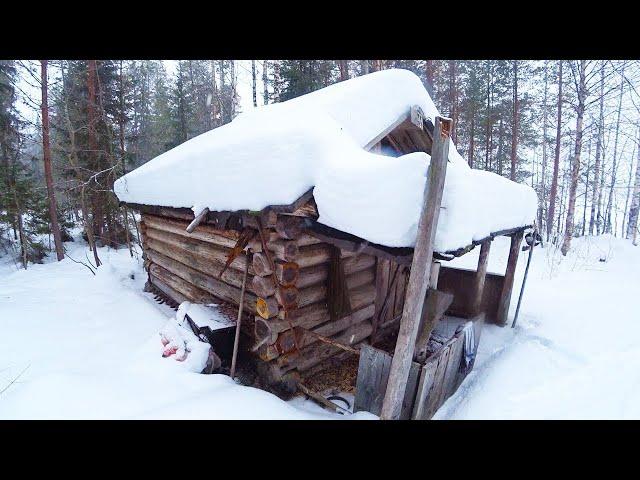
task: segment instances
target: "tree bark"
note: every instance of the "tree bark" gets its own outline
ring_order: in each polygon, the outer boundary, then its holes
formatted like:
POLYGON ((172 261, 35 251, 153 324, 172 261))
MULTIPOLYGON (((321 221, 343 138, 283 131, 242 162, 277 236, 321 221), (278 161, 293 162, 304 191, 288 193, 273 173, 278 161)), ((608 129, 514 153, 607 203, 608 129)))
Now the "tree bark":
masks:
POLYGON ((635 246, 637 236, 638 224, 638 220, 640 209, 640 129, 639 127, 638 135, 637 162, 636 166, 635 181, 633 190, 631 206, 629 210, 629 220, 627 226, 626 238, 632 238, 635 246))
POLYGON ((519 124, 519 111, 518 88, 518 61, 514 59, 513 64, 514 79, 513 88, 513 113, 512 134, 511 157, 511 167, 510 178, 512 181, 516 181, 517 155, 519 124))
POLYGON ((257 61, 253 60, 251 61, 252 65, 252 90, 253 106, 257 108, 257 87, 256 66, 256 62, 257 61))
POLYGON ((43 159, 46 183, 49 202, 49 211, 51 222, 51 228, 54 238, 57 260, 60 261, 64 259, 64 252, 57 215, 57 203, 53 184, 50 143, 49 128, 48 93, 47 60, 41 60, 41 80, 42 102, 41 106, 42 114, 43 159))
POLYGON ((458 120, 457 89, 457 62, 454 60, 449 60, 449 95, 450 117, 453 121, 453 130, 451 133, 451 138, 455 145, 457 142, 457 128, 458 120))
POLYGON ((557 125, 553 172, 552 177, 552 182, 550 190, 548 215, 547 220, 547 242, 550 238, 554 222, 556 200, 558 184, 559 164, 561 139, 562 105, 562 87, 563 82, 562 78, 563 70, 563 61, 559 60, 558 86, 557 115, 557 125))
POLYGON ((349 78, 348 68, 348 64, 347 60, 339 60, 338 63, 340 74, 340 81, 348 80, 349 78))
POLYGON ((612 174, 608 198, 605 216, 606 214, 605 225, 605 233, 612 233, 612 227, 611 218, 613 203, 614 192, 617 174, 617 154, 619 135, 621 114, 624 82, 624 68, 623 68, 620 86, 619 102, 618 103, 616 127, 612 163, 612 174))
POLYGON ((596 214, 596 208, 600 192, 601 158, 602 150, 603 128, 604 116, 603 112, 604 106, 604 61, 602 61, 600 71, 600 88, 599 115, 596 146, 596 154, 594 170, 594 186, 592 194, 589 227, 589 235, 594 235, 594 227, 598 226, 597 231, 599 234, 599 220, 596 214))
MULTIPOLYGON (((542 214, 546 214, 547 210, 547 201, 548 201, 546 189, 547 152, 547 142, 548 120, 548 110, 547 106, 548 100, 548 61, 545 61, 544 70, 544 89, 543 112, 543 130, 542 153, 541 180, 541 191, 542 195, 541 218, 542 220, 542 214)), ((542 222, 540 222, 539 228, 542 229, 542 222)))
POLYGON ((579 177, 583 122, 586 94, 585 75, 586 61, 580 60, 578 69, 579 79, 577 96, 578 97, 574 157, 572 162, 571 175, 571 180, 569 188, 569 195, 564 236, 563 244, 561 248, 561 252, 565 257, 569 250, 574 231, 574 214, 575 210, 576 194, 579 177))

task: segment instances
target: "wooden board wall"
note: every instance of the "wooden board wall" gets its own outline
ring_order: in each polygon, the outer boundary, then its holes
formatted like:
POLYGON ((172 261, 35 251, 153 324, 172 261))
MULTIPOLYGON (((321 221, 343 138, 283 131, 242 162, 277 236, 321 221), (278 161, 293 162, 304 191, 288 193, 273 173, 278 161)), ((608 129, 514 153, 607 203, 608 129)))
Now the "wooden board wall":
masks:
POLYGON ((474 283, 476 271, 472 270, 454 268, 442 266, 440 270, 438 285, 438 289, 444 292, 453 293, 454 297, 453 302, 446 313, 453 316, 464 318, 471 318, 477 313, 485 312, 485 322, 491 323, 495 322, 496 317, 505 277, 499 274, 487 273, 484 286, 482 300, 479 312, 474 312, 474 283))

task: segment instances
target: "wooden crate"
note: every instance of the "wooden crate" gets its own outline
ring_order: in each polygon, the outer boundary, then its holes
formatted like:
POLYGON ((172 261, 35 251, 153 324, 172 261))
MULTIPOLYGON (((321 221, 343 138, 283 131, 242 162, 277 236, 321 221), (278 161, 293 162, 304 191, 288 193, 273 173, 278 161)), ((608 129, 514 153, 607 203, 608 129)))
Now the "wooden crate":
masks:
MULTIPOLYGON (((439 335, 451 338, 443 346, 427 359, 423 366, 413 361, 407 383, 400 419, 415 419, 424 420, 432 418, 436 411, 457 389, 473 366, 465 367, 463 358, 465 335, 463 330, 456 331, 468 321, 464 319, 449 316, 442 319, 434 331, 439 335)), ((392 355, 369 345, 362 345, 356 387, 356 395, 354 403, 354 411, 368 411, 376 415, 380 415, 389 375, 392 355)), ((485 316, 482 315, 473 320, 476 352, 485 316)))

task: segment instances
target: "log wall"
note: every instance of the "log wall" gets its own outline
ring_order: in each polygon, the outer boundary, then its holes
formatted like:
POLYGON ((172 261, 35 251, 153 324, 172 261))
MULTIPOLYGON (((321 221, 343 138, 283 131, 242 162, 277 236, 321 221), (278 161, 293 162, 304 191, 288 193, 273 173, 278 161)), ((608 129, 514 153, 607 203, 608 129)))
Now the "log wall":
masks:
MULTIPOLYGON (((292 372, 317 372, 325 361, 345 351, 341 348, 322 340, 317 336, 352 347, 369 340, 374 330, 374 318, 379 307, 377 296, 381 291, 386 295, 389 289, 382 291, 377 283, 384 267, 387 277, 395 266, 389 261, 378 261, 371 255, 340 250, 297 228, 294 219, 278 216, 278 221, 264 228, 267 252, 257 234, 248 244, 254 254, 250 259, 244 305, 245 311, 251 316, 250 333, 253 343, 261 345, 254 351, 262 361, 266 362, 273 378, 283 377, 292 372), (332 318, 329 306, 332 293, 329 287, 336 273, 331 262, 338 253, 339 271, 347 292, 347 310, 338 318, 332 318)), ((186 232, 190 219, 143 213, 140 227, 150 283, 178 302, 188 300, 199 303, 211 303, 221 300, 238 305, 243 273, 247 260, 246 254, 241 253, 219 277, 231 251, 240 235, 236 230, 223 230, 207 223, 199 224, 191 234, 186 232)), ((401 311, 406 275, 402 272, 392 287, 384 320, 401 311)))

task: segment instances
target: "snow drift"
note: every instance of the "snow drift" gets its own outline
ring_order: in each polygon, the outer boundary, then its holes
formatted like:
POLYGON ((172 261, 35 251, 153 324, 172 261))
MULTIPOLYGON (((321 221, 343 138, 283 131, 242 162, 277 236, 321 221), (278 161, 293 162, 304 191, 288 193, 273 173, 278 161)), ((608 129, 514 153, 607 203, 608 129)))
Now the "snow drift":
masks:
MULTIPOLYGON (((427 118, 433 120, 439 113, 418 77, 407 70, 385 70, 339 83, 283 103, 265 106, 240 115, 231 123, 200 135, 159 156, 116 181, 114 189, 120 200, 131 203, 189 208, 198 213, 206 206, 212 211, 259 210, 269 205, 290 204, 313 186, 319 213, 319 222, 379 244, 395 247, 414 246, 429 160, 429 154, 418 152, 395 158, 364 151, 364 146, 415 105, 420 106, 427 118)), ((439 252, 463 247, 496 231, 533 224, 538 198, 530 187, 515 183, 495 174, 470 169, 451 143, 443 201, 435 248, 439 252)))

